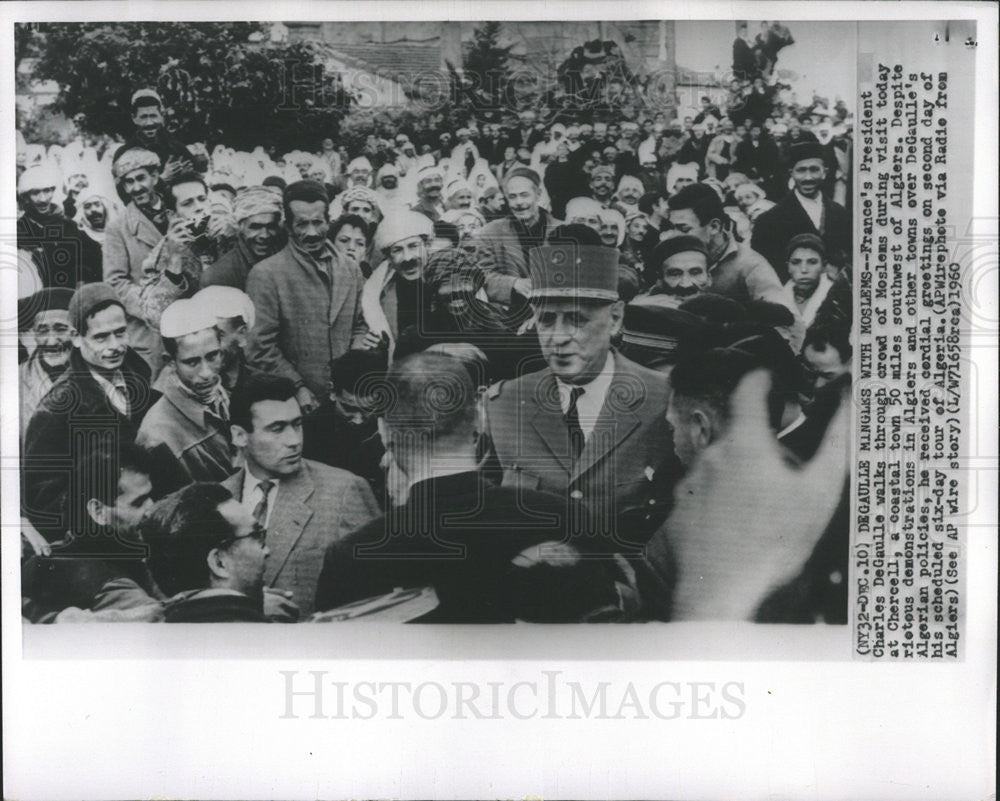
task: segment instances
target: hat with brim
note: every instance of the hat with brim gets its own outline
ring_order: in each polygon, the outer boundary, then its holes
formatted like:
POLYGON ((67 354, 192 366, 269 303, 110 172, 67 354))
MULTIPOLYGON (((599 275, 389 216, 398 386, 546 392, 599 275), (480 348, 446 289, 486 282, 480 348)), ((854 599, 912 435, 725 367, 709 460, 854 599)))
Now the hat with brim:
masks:
POLYGON ((532 302, 556 299, 585 299, 612 302, 619 299, 618 284, 618 253, 616 249, 602 246, 567 243, 541 246, 529 251, 529 273, 532 285, 530 296, 532 302))
POLYGON ((688 342, 698 341, 704 334, 707 327, 705 321, 693 314, 655 301, 656 295, 643 299, 637 299, 626 305, 624 319, 622 342, 628 356, 643 363, 671 361, 678 348, 688 342))

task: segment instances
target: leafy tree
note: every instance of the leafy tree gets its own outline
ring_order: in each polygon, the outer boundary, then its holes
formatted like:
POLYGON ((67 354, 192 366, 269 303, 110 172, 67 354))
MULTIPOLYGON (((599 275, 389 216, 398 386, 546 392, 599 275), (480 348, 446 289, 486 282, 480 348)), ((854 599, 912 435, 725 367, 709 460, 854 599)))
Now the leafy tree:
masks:
POLYGON ((502 112, 508 109, 508 100, 513 69, 510 64, 511 46, 500 47, 501 22, 487 21, 473 31, 474 40, 464 52, 461 100, 460 104, 480 112, 502 112))
POLYGON ((71 117, 82 113, 81 126, 86 132, 124 136, 133 131, 128 108, 131 95, 137 88, 154 87, 165 101, 168 128, 184 142, 200 141, 246 149, 262 144, 283 150, 315 146, 323 137, 336 135, 339 124, 353 101, 337 74, 327 71, 311 43, 270 44, 266 25, 259 23, 157 23, 55 23, 38 25, 35 42, 40 58, 35 70, 35 78, 56 80, 61 88, 54 108, 71 117))

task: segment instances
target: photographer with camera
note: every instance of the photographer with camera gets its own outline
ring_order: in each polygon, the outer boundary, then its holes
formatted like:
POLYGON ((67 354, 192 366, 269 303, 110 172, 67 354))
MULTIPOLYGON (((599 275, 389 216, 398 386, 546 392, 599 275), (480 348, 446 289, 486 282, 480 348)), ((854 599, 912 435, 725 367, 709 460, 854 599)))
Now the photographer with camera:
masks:
POLYGON ((143 263, 143 286, 154 287, 145 294, 143 309, 146 320, 154 329, 159 329, 159 320, 164 309, 175 300, 192 296, 200 288, 203 269, 217 259, 218 243, 212 232, 218 228, 212 224, 207 185, 199 173, 183 172, 174 176, 167 185, 164 200, 169 221, 165 235, 143 263))

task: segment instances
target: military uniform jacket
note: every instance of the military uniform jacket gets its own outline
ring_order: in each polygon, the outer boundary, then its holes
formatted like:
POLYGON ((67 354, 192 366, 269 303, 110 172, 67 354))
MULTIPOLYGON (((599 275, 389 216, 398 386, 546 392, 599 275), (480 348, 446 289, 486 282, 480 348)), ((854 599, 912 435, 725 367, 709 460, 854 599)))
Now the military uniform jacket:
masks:
POLYGON ((667 379, 661 374, 642 367, 616 353, 614 376, 594 428, 578 460, 573 459, 554 374, 547 368, 519 379, 494 385, 489 392, 488 416, 491 439, 503 476, 503 485, 553 492, 585 504, 593 517, 591 527, 604 533, 616 526, 618 545, 645 541, 665 514, 679 470, 666 417, 668 398, 667 379))

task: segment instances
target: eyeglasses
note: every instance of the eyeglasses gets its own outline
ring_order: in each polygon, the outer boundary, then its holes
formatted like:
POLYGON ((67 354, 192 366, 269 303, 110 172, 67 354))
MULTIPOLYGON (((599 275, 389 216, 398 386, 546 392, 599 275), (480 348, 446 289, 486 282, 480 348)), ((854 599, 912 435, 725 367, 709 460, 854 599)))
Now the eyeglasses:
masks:
POLYGON ((249 538, 254 540, 263 546, 266 540, 266 529, 262 525, 255 523, 251 531, 245 534, 229 536, 223 542, 224 546, 234 543, 239 540, 249 538))

